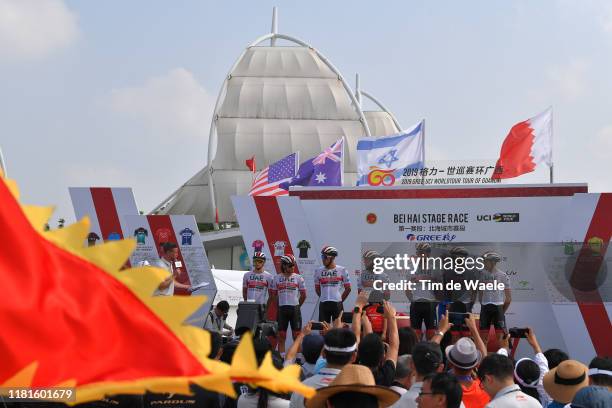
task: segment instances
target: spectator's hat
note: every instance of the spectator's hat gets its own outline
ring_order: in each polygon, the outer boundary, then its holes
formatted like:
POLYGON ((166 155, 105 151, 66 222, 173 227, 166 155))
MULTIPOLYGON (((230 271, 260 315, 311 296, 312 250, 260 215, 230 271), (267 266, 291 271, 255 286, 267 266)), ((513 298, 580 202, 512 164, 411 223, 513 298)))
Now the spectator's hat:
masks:
POLYGON ((480 361, 482 357, 481 354, 477 349, 473 341, 466 337, 461 338, 453 345, 446 347, 445 352, 448 361, 449 361, 455 366, 460 369, 470 369, 476 366, 480 361))
POLYGON ((359 365, 350 364, 345 366, 328 387, 318 389, 314 397, 308 400, 306 404, 306 408, 325 408, 327 400, 334 395, 345 392, 354 392, 371 395, 377 398, 379 407, 384 408, 393 404, 401 397, 398 393, 386 387, 375 385, 375 381, 371 370, 367 367, 359 365))
POLYGON ((544 377, 543 384, 546 391, 552 399, 558 402, 566 404, 572 401, 577 392, 582 388, 588 386, 588 368, 580 362, 573 360, 567 360, 562 362, 556 367, 549 371, 544 377))
POLYGON ((578 391, 575 396, 570 406, 572 408, 606 408, 612 406, 612 393, 606 387, 600 386, 588 386, 578 391))
POLYGON ((311 351, 318 351, 320 353, 324 345, 324 337, 318 334, 309 334, 304 337, 302 341, 302 350, 303 354, 307 354, 311 351))

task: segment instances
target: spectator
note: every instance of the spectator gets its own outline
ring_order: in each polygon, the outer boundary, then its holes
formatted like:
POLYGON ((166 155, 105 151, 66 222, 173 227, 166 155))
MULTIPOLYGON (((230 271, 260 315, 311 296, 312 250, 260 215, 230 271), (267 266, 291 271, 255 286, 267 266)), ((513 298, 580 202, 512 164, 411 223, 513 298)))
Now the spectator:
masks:
POLYGON ((358 358, 359 364, 363 365, 371 369, 377 385, 387 386, 391 386, 395 376, 395 362, 392 360, 384 360, 385 354, 384 345, 379 335, 375 333, 371 333, 367 335, 360 341, 358 349, 358 358))
POLYGON ((416 333, 414 329, 410 327, 403 327, 398 330, 400 346, 399 345, 398 355, 411 355, 414 346, 418 341, 416 333))
POLYGON ((294 363, 297 354, 300 349, 300 347, 305 360, 301 367, 301 380, 308 378, 315 374, 315 369, 318 358, 319 360, 324 343, 324 339, 321 335, 311 333, 311 322, 309 322, 300 333, 297 337, 287 353, 285 360, 285 366, 294 363))
POLYGON ((607 408, 612 407, 612 392, 605 387, 597 386, 590 386, 583 388, 577 392, 570 406, 572 408, 607 408))
MULTIPOLYGON (((370 368, 373 372, 377 384, 387 386, 391 385, 395 376, 395 365, 397 360, 399 347, 399 340, 395 309, 390 302, 384 301, 384 314, 389 326, 389 345, 385 356, 384 344, 378 335, 373 333, 365 336, 359 345, 360 363, 370 368)), ((362 291, 358 296, 355 305, 354 312, 354 316, 359 316, 364 307, 368 301, 366 292, 362 291)), ((354 318, 352 324, 353 329, 358 343, 361 336, 361 322, 354 318)))
POLYGON ((414 381, 409 390, 403 394, 395 406, 403 408, 412 408, 417 406, 416 400, 423 387, 423 381, 426 376, 438 372, 443 368, 442 363, 442 353, 438 344, 426 341, 417 343, 413 349, 411 369, 415 372, 415 376, 414 381))
POLYGON ((521 359, 515 365, 515 379, 522 391, 539 400, 544 408, 551 402, 551 398, 546 392, 543 385, 543 378, 549 372, 548 362, 537 340, 535 332, 532 328, 528 328, 526 335, 526 339, 534 351, 534 356, 533 360, 529 359, 521 359), (538 378, 534 378, 537 373, 538 378), (538 369, 536 370, 535 365, 538 369))
MULTIPOLYGON (((474 369, 480 362, 482 358, 482 352, 478 350, 475 344, 471 339, 465 337, 458 340, 456 344, 446 347, 446 353, 447 361, 452 368, 452 372, 456 378, 462 389, 462 401, 466 408, 483 408, 490 401, 490 397, 481 387, 480 381, 472 376, 474 369)), ((473 328, 477 331, 475 323, 473 328)))
POLYGON ((576 393, 582 388, 588 386, 588 370, 586 366, 579 362, 574 360, 567 360, 562 362, 555 368, 549 371, 544 377, 543 383, 546 391, 553 401, 548 406, 548 408, 561 408, 572 401, 576 393))
POLYGON ((590 362, 588 371, 589 377, 589 384, 592 385, 607 387, 609 391, 612 391, 612 358, 608 357, 596 357, 590 362))
POLYGON ((412 363, 412 359, 410 355, 400 355, 397 361, 395 373, 395 378, 390 388, 402 395, 411 387, 413 378, 413 371, 411 368, 412 363))
POLYGON ((216 306, 216 307, 207 314, 204 325, 204 329, 206 329, 212 332, 217 332, 223 336, 230 337, 233 333, 233 328, 226 323, 228 312, 230 307, 228 302, 222 299, 216 306))
POLYGON ((540 401, 540 396, 537 389, 540 377, 540 369, 534 361, 528 358, 522 358, 515 363, 514 376, 515 381, 523 392, 540 401))
POLYGON ((222 335, 217 332, 213 331, 209 332, 211 341, 211 348, 209 353, 208 358, 218 360, 220 359, 222 352, 222 335))
MULTIPOLYGON (((322 355, 326 360, 326 366, 319 371, 318 373, 303 381, 304 384, 317 389, 329 386, 340 372, 344 366, 355 361, 357 348, 357 340, 355 335, 351 330, 338 328, 330 329, 325 335, 322 355)), ((297 393, 293 393, 290 404, 291 408, 300 408, 304 407, 304 397, 297 393)))
MULTIPOLYGON (((237 408, 289 408, 289 403, 288 396, 274 393, 264 388, 257 388, 255 389, 251 389, 246 393, 241 394, 237 402, 237 408)), ((266 340, 257 342, 257 339, 254 344, 257 359, 259 365, 267 353, 267 352, 271 351, 271 345, 266 340)), ((274 353, 272 359, 274 366, 278 369, 282 369, 283 363, 279 353, 274 353)))
POLYGON ((541 408, 541 404, 538 400, 528 395, 521 391, 519 386, 514 383, 513 378, 513 365, 511 359, 501 354, 492 354, 483 359, 478 369, 478 376, 483 388, 492 399, 486 406, 488 408, 517 408, 521 407, 534 408, 541 408))
POLYGON ((551 370, 559 365, 563 361, 569 360, 568 354, 563 351, 559 349, 553 349, 555 348, 547 350, 543 353, 547 360, 549 370, 551 370))
POLYGON ((446 373, 440 373, 432 375, 428 375, 424 380, 422 389, 417 398, 417 403, 419 408, 460 408, 462 400, 462 388, 455 377, 446 373))
POLYGON ((370 370, 366 367, 359 365, 350 364, 345 366, 332 382, 326 387, 318 390, 316 395, 307 402, 307 408, 354 408, 358 406, 361 408, 382 408, 390 406, 398 400, 399 396, 396 392, 385 387, 375 385, 375 380, 370 370))

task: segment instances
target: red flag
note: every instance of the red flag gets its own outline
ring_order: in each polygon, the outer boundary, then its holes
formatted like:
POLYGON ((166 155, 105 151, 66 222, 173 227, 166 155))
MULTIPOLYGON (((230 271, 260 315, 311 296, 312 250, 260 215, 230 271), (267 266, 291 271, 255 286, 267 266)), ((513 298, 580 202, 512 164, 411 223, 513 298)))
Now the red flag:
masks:
POLYGON ((250 157, 252 158, 246 160, 245 163, 248 168, 253 172, 255 172, 256 169, 255 156, 250 157))
POLYGON ((498 161, 497 161, 495 173, 492 178, 500 179, 511 178, 534 171, 537 165, 543 162, 550 166, 552 165, 552 107, 534 117, 513 126, 503 143, 498 161))

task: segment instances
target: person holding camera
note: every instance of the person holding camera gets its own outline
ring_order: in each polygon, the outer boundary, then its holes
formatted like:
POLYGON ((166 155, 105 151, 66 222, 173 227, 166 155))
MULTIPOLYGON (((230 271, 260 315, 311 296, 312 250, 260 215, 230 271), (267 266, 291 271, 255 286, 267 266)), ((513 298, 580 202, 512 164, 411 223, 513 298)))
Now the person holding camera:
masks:
POLYGON ((204 326, 203 328, 212 332, 216 332, 225 337, 231 337, 233 334, 233 328, 225 322, 227 318, 229 309, 229 303, 223 299, 222 301, 218 302, 215 308, 209 312, 205 320, 204 326))
POLYGON ((487 284, 496 282, 503 283, 505 287, 503 291, 495 289, 480 291, 478 293, 478 298, 481 304, 480 319, 480 326, 481 336, 486 345, 488 340, 490 326, 493 324, 498 342, 500 341, 506 328, 505 319, 505 313, 509 307, 511 302, 511 291, 508 276, 502 271, 497 268, 497 264, 501 261, 501 257, 498 253, 490 251, 482 255, 484 262, 484 267, 479 282, 487 284))
POLYGON ((348 296, 351 291, 349 276, 345 268, 335 263, 338 252, 336 248, 329 246, 324 246, 321 252, 322 262, 324 267, 317 269, 314 274, 315 291, 320 298, 319 311, 319 322, 329 322, 335 320, 343 310, 343 302, 348 296))
POLYGON ((291 324, 292 333, 292 337, 295 341, 301 330, 302 326, 301 306, 304 302, 306 298, 306 292, 304 280, 302 276, 294 272, 296 261, 293 255, 290 254, 281 256, 280 260, 281 266, 281 273, 274 276, 269 290, 270 296, 270 303, 276 303, 278 307, 277 319, 279 334, 278 352, 285 353, 286 334, 289 324, 291 324))

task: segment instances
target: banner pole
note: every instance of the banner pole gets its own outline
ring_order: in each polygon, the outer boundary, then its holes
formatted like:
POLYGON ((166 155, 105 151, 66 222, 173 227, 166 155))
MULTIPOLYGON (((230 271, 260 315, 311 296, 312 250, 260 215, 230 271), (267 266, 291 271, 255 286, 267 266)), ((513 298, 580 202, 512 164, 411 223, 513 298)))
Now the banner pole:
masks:
MULTIPOLYGON (((426 130, 425 125, 426 125, 426 121, 425 117, 422 121, 422 131, 423 151, 423 168, 426 168, 425 147, 425 140, 426 135, 425 130, 426 130)), ((422 180, 422 185, 424 186, 425 177, 425 173, 423 171, 422 180)))

